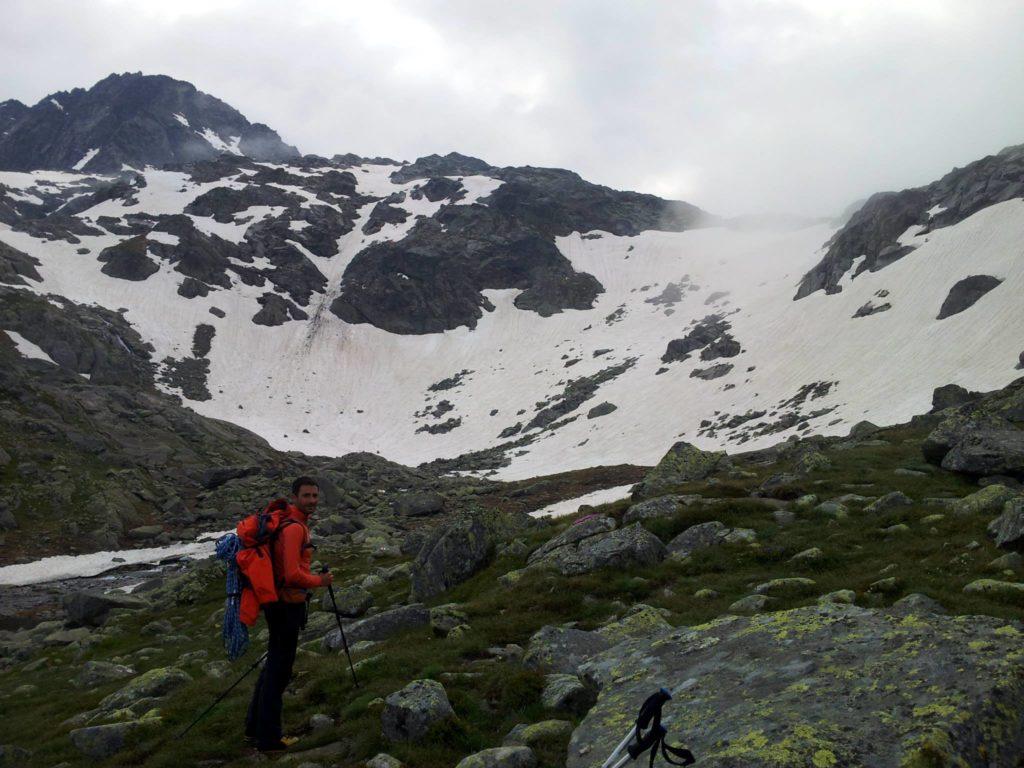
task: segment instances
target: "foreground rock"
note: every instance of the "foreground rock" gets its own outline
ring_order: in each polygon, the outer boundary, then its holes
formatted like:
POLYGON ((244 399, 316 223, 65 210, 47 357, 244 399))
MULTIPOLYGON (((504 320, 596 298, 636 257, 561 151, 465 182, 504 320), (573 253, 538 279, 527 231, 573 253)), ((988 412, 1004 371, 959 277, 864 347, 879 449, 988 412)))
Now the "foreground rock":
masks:
POLYGON ((571 737, 567 768, 588 768, 613 749, 644 699, 663 685, 677 693, 666 709, 671 740, 683 742, 707 768, 837 766, 1017 765, 1024 755, 1024 655, 1020 625, 989 617, 948 617, 922 613, 906 618, 860 607, 826 602, 821 605, 748 617, 727 616, 695 628, 683 628, 626 641, 594 657, 581 672, 601 689, 597 703, 571 737))
POLYGON ((422 740, 434 724, 456 716, 450 704, 442 684, 432 680, 416 680, 386 698, 382 719, 383 734, 386 739, 393 742, 408 742, 422 740))

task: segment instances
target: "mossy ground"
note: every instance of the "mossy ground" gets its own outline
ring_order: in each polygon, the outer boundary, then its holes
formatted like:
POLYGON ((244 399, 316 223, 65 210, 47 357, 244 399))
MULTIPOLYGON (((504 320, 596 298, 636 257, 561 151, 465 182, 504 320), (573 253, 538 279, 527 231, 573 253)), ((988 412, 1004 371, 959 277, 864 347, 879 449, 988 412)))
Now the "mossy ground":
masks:
MULTIPOLYGON (((989 577, 1018 581, 1020 576, 990 572, 986 565, 1000 554, 984 531, 991 517, 945 517, 929 524, 920 520, 944 510, 921 503, 873 516, 853 503, 849 517, 836 520, 814 510, 798 511, 792 524, 777 525, 767 504, 748 495, 765 477, 788 468, 778 464, 752 469, 752 476, 715 484, 695 483, 675 490, 725 499, 689 507, 674 517, 646 523, 664 541, 692 524, 713 520, 757 531, 757 545, 725 545, 700 552, 683 562, 668 560, 655 568, 598 572, 573 578, 532 571, 510 588, 499 585, 498 576, 525 564, 525 557, 500 557, 467 582, 438 597, 433 603, 461 602, 473 629, 457 640, 436 639, 427 628, 407 632, 357 656, 360 688, 354 688, 343 656, 300 651, 292 691, 285 699, 285 730, 301 735, 301 749, 342 741, 348 745, 346 754, 325 763, 356 766, 383 750, 418 768, 452 767, 463 755, 498 744, 516 723, 566 716, 543 711, 538 700, 544 677, 518 663, 494 661, 486 649, 511 643, 525 646, 531 634, 545 624, 575 621, 582 629, 595 627, 638 601, 670 610, 674 625, 698 625, 726 612, 732 602, 751 593, 753 585, 779 577, 809 577, 817 583, 812 595, 782 598, 772 607, 787 608, 813 603, 818 595, 838 589, 855 590, 857 604, 882 607, 913 591, 939 600, 951 614, 983 614, 1024 620, 1024 607, 961 591, 973 579, 989 577), (420 745, 389 745, 381 737, 379 700, 416 678, 441 679, 458 717, 420 745), (313 733, 305 727, 314 712, 332 716, 337 726, 313 733), (789 558, 810 547, 819 547, 825 556, 815 563, 796 564, 789 558), (892 576, 898 578, 896 592, 879 594, 868 590, 873 581, 892 576), (693 594, 704 587, 717 591, 717 597, 699 600, 693 594), (910 530, 886 535, 881 530, 899 522, 910 530)), ((222 603, 223 582, 213 571, 196 602, 140 614, 123 614, 115 620, 122 631, 77 655, 68 649, 41 649, 32 659, 1 673, 0 743, 13 743, 35 751, 30 765, 86 764, 70 743, 62 720, 92 707, 123 682, 83 691, 73 681, 83 661, 130 655, 145 647, 157 649, 137 670, 175 664, 183 652, 207 649, 209 660, 223 658, 217 625, 210 619, 222 603), (141 635, 141 626, 155 618, 168 618, 184 641, 141 635), (12 698, 9 692, 26 683, 37 690, 12 698), (46 656, 44 668, 25 672, 25 664, 46 656)), ((174 767, 221 759, 225 765, 247 765, 252 753, 242 743, 241 726, 255 672, 182 740, 175 735, 263 652, 257 641, 246 656, 232 665, 232 675, 219 681, 204 676, 198 663, 184 667, 196 679, 161 703, 162 726, 134 735, 131 747, 102 765, 174 767)), ((833 466, 800 480, 800 489, 824 499, 852 492, 874 497, 898 489, 916 500, 939 496, 963 496, 978 489, 964 478, 925 466, 920 457, 921 428, 897 427, 880 434, 887 444, 826 451, 833 466), (899 467, 925 470, 924 477, 894 474, 899 467)), ((372 562, 357 552, 317 552, 342 582, 398 560, 372 562)), ((409 584, 401 578, 373 589, 378 606, 405 601, 409 584)), ((541 767, 564 764, 565 739, 538 748, 541 767)), ((569 525, 570 518, 531 530, 526 539, 532 548, 569 525)), ((620 516, 629 504, 621 501, 598 510, 620 516)))

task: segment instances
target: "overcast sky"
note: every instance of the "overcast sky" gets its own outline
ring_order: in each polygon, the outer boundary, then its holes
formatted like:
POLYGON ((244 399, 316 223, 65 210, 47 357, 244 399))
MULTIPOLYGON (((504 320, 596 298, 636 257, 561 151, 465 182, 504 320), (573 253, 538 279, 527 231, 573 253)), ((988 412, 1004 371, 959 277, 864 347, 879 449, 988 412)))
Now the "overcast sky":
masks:
POLYGON ((92 84, 111 72, 140 71, 182 78, 231 104, 253 121, 265 122, 303 152, 377 154, 403 159, 454 150, 500 164, 570 167, 591 181, 689 201, 720 214, 779 212, 830 215, 872 192, 927 183, 950 169, 1024 140, 1024 0, 618 0, 393 0, 0 0, 0 96, 33 104, 49 93, 92 84))

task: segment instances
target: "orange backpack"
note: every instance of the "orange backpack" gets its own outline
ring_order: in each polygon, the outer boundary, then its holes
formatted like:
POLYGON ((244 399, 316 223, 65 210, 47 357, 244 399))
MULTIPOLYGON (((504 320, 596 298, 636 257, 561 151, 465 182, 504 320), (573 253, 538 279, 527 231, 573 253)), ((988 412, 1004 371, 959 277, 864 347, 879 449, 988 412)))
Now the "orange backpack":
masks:
POLYGON ((289 505, 286 499, 281 498, 273 501, 262 512, 247 516, 235 528, 241 546, 236 555, 235 559, 243 578, 239 612, 239 619, 247 626, 253 626, 258 618, 261 605, 278 601, 277 582, 274 572, 272 546, 277 536, 284 527, 297 521, 289 518, 289 505))

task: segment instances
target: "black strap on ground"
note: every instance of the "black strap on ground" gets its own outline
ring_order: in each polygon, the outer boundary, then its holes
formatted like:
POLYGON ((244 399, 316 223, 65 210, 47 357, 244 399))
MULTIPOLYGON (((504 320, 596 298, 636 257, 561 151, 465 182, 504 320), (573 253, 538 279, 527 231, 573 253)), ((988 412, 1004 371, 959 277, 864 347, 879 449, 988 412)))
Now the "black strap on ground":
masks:
POLYGON ((635 743, 627 748, 628 755, 634 760, 650 749, 650 760, 649 765, 653 768, 655 760, 659 752, 668 764, 676 766, 687 766, 697 762, 692 753, 687 749, 666 744, 667 729, 661 723, 663 705, 671 699, 671 694, 663 687, 655 694, 649 697, 640 708, 636 723, 635 743))

